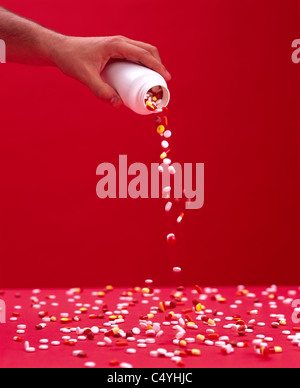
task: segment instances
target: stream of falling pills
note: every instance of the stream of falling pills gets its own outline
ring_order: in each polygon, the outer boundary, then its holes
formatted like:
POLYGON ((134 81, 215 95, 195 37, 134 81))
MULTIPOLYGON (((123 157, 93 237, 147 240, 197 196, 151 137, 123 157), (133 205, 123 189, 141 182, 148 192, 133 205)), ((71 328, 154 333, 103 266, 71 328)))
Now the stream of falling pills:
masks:
MULTIPOLYGON (((202 357, 214 364, 214 357, 230 356, 234 367, 236 357, 242 357, 246 364, 247 358, 261 360, 268 359, 272 363, 282 352, 287 357, 300 351, 300 327, 295 322, 300 322, 300 307, 295 307, 294 300, 300 299, 300 288, 278 287, 274 285, 268 288, 256 287, 252 290, 242 286, 221 289, 196 286, 192 288, 152 288, 152 279, 148 279, 147 286, 124 289, 109 286, 99 290, 74 288, 67 290, 22 290, 16 294, 12 289, 1 293, 1 299, 7 301, 7 325, 3 325, 14 344, 16 358, 22 362, 22 358, 34 357, 37 352, 40 360, 47 362, 48 351, 52 354, 50 360, 56 364, 90 368, 98 367, 127 368, 148 366, 171 367, 201 367, 202 357), (159 364, 155 363, 155 358, 159 358, 159 364)), ((28 366, 28 358, 24 362, 28 366)))
MULTIPOLYGON (((160 163, 164 164, 159 166, 159 170, 162 174, 167 167, 170 176, 176 174, 176 171, 170 158, 171 151, 170 140, 172 133, 169 127, 169 122, 167 114, 168 110, 168 107, 159 108, 163 95, 163 91, 160 86, 156 86, 147 92, 145 99, 146 108, 155 114, 155 118, 154 122, 156 131, 160 138, 161 144, 160 163)), ((163 199, 164 197, 166 200, 165 211, 169 213, 174 208, 171 198, 171 186, 166 186, 162 188, 163 199)), ((174 245, 178 242, 175 234, 172 232, 166 235, 167 244, 174 245)), ((183 219, 184 213, 182 210, 176 217, 176 221, 179 225, 183 219)), ((173 273, 180 273, 182 269, 178 266, 173 266, 173 273)))

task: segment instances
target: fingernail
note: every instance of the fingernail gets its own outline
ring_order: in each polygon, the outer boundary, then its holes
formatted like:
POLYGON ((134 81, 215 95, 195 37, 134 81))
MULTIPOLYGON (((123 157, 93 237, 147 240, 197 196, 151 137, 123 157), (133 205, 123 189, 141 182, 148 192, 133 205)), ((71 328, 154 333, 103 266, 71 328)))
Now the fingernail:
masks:
POLYGON ((110 104, 116 107, 117 106, 120 104, 120 99, 116 96, 115 96, 110 100, 110 104))
POLYGON ((166 70, 166 74, 170 81, 171 77, 172 78, 170 73, 166 70))

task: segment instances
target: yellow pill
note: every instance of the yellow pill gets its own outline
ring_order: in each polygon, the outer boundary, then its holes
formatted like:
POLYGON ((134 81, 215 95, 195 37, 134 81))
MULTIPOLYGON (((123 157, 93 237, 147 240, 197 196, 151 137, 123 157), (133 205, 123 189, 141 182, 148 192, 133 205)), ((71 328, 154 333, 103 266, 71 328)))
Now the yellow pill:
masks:
POLYGON ((157 133, 160 134, 164 133, 165 129, 166 128, 162 125, 159 125, 157 128, 157 133))
POLYGON ((201 355, 201 351, 198 349, 192 349, 192 353, 191 351, 192 355, 196 356, 200 356, 201 355))
POLYGON ((165 159, 167 157, 167 153, 165 152, 164 152, 160 155, 160 159, 165 159))
POLYGON ((200 334, 198 336, 197 334, 197 339, 202 342, 206 341, 205 340, 205 336, 200 334))

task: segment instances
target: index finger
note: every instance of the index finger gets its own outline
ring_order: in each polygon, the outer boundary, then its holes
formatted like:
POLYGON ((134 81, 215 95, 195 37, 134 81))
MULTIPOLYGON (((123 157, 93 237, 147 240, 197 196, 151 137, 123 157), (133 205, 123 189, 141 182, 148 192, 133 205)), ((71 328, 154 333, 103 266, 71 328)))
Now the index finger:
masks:
POLYGON ((123 42, 118 42, 115 47, 110 56, 111 58, 120 59, 125 59, 142 64, 147 67, 159 73, 168 81, 172 78, 170 74, 162 63, 157 60, 151 53, 144 48, 139 47, 125 41, 123 42))

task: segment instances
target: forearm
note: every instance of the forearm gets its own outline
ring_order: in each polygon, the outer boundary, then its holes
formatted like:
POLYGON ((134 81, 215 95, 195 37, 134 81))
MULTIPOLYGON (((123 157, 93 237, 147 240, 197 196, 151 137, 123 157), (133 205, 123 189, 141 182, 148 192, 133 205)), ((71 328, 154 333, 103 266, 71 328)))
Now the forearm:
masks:
POLYGON ((56 49, 64 38, 64 36, 43 27, 34 22, 19 16, 1 7, 0 8, 0 38, 6 43, 6 53, 7 61, 10 62, 21 63, 31 65, 46 65, 50 66, 55 65, 56 49))

